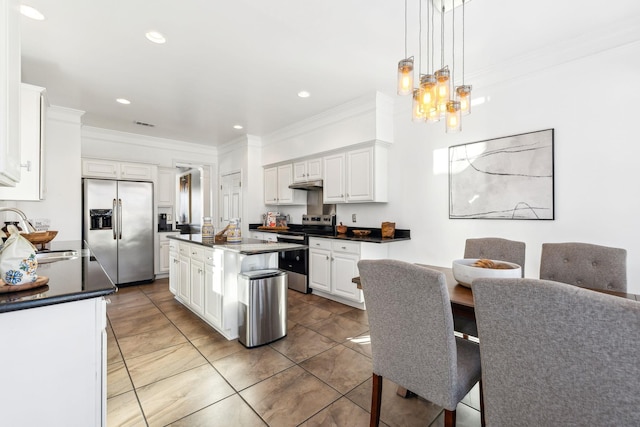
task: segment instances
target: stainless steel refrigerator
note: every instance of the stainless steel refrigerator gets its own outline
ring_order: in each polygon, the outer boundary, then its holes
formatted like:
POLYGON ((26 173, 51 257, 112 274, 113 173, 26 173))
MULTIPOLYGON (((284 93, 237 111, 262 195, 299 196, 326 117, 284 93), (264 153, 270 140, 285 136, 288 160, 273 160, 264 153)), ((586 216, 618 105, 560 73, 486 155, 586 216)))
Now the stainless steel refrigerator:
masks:
POLYGON ((149 182, 123 181, 100 179, 83 179, 83 237, 114 284, 124 284, 148 282, 154 280, 154 234, 153 211, 153 184, 149 182))

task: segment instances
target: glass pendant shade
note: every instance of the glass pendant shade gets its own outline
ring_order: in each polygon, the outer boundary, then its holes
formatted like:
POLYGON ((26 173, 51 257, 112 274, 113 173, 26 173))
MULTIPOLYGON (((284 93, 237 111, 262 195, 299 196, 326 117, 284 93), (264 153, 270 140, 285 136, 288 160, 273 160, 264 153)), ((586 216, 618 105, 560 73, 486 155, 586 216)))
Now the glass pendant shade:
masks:
POLYGON ((460 102, 456 101, 448 101, 446 105, 446 133, 453 133, 461 131, 461 117, 460 102))
POLYGON ((445 67, 435 72, 435 76, 437 81, 436 90, 436 96, 437 108, 441 115, 445 115, 447 107, 447 103, 450 97, 449 85, 449 81, 450 73, 448 67, 445 67))
POLYGON ((464 85, 456 87, 456 99, 460 104, 461 115, 466 115, 470 114, 471 110, 471 100, 470 96, 472 87, 468 85, 464 85))
POLYGON ((422 90, 419 88, 413 90, 412 113, 412 120, 415 122, 424 122, 426 119, 425 111, 422 104, 422 90))
POLYGON ((413 56, 399 61, 398 66, 398 84, 397 91, 398 95, 408 95, 412 94, 413 88, 413 77, 414 61, 413 56))
POLYGON ((436 84, 437 82, 435 76, 430 74, 422 75, 420 79, 420 88, 422 91, 422 102, 424 111, 427 113, 436 108, 436 84))

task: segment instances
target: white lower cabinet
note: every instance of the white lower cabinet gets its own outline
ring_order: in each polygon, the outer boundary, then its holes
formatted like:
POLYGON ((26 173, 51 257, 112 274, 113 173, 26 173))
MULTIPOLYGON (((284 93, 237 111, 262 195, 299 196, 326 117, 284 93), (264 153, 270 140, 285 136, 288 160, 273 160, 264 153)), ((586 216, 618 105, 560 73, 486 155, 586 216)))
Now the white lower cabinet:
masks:
POLYGON ((269 231, 261 232, 263 231, 251 231, 250 233, 250 237, 256 239, 275 242, 277 241, 277 234, 273 232, 269 231))
POLYGON ((388 247, 384 244, 359 242, 322 238, 309 238, 309 267, 310 273, 309 286, 313 289, 313 293, 354 307, 364 309, 364 301, 362 292, 352 280, 359 275, 357 264, 360 259, 382 259, 388 257, 388 247))
MULTIPOLYGON (((170 241, 168 238, 169 235, 175 235, 179 234, 178 232, 174 233, 162 232, 164 233, 158 233, 159 248, 158 255, 159 253, 158 262, 158 270, 155 274, 165 274, 170 272, 170 266, 172 262, 170 255, 171 252, 170 241)), ((177 246, 176 247, 175 252, 177 252, 177 246)), ((177 241, 175 244, 177 245, 177 241)))
POLYGON ((204 248, 192 246, 191 248, 190 261, 190 281, 189 285, 190 289, 190 297, 189 302, 193 311, 201 315, 204 313, 204 306, 205 294, 204 290, 205 278, 204 255, 204 248))
POLYGON ((0 424, 6 426, 106 426, 106 382, 107 343, 106 338, 106 300, 101 297, 2 313, 0 317, 0 338, 6 367, 3 371, 0 386, 2 416, 0 424))
POLYGON ((185 302, 189 305, 190 299, 190 268, 191 262, 189 252, 189 244, 180 243, 179 248, 179 269, 178 292, 178 296, 185 302))
POLYGON ((323 239, 310 239, 309 260, 309 267, 310 271, 309 278, 309 286, 313 289, 327 292, 331 292, 331 243, 323 239))
POLYGON ((222 313, 224 293, 223 278, 224 278, 223 261, 223 256, 224 252, 221 250, 205 249, 204 291, 205 290, 204 296, 205 300, 204 311, 204 317, 216 327, 220 328, 224 328, 222 313))
POLYGON ((179 249, 179 244, 177 241, 169 239, 169 261, 168 259, 169 267, 169 289, 174 295, 178 295, 178 292, 180 280, 180 272, 179 249))

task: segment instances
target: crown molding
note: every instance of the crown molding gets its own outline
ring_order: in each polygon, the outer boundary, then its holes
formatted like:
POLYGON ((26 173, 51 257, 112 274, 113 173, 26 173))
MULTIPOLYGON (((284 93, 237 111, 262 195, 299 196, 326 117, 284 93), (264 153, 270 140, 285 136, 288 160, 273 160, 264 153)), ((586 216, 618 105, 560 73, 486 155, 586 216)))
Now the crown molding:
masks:
POLYGON ((53 105, 47 106, 46 115, 47 119, 81 125, 81 118, 85 113, 84 111, 53 105))
POLYGON ((146 147, 156 149, 161 148, 176 151, 174 150, 186 151, 194 153, 210 155, 217 155, 217 148, 178 140, 161 138, 112 130, 108 129, 87 126, 83 126, 82 131, 82 138, 89 138, 97 140, 115 142, 146 147))
POLYGON ((308 133, 320 128, 352 118, 368 114, 376 111, 378 99, 388 97, 379 92, 376 92, 372 94, 368 94, 315 115, 282 128, 268 135, 263 138, 264 145, 268 145, 304 134, 308 133))

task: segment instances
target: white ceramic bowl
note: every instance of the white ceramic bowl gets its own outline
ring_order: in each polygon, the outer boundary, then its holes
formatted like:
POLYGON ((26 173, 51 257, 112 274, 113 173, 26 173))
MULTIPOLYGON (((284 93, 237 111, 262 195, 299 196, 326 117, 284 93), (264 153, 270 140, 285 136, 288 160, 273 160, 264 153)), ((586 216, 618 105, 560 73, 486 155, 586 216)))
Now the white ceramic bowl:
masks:
POLYGON ((453 275, 460 285, 471 287, 471 282, 475 279, 480 277, 501 278, 520 278, 522 275, 521 268, 518 264, 497 260, 491 260, 496 263, 507 264, 513 268, 507 269, 496 269, 477 267, 471 265, 479 260, 474 258, 472 259, 462 259, 454 260, 452 265, 453 275))

